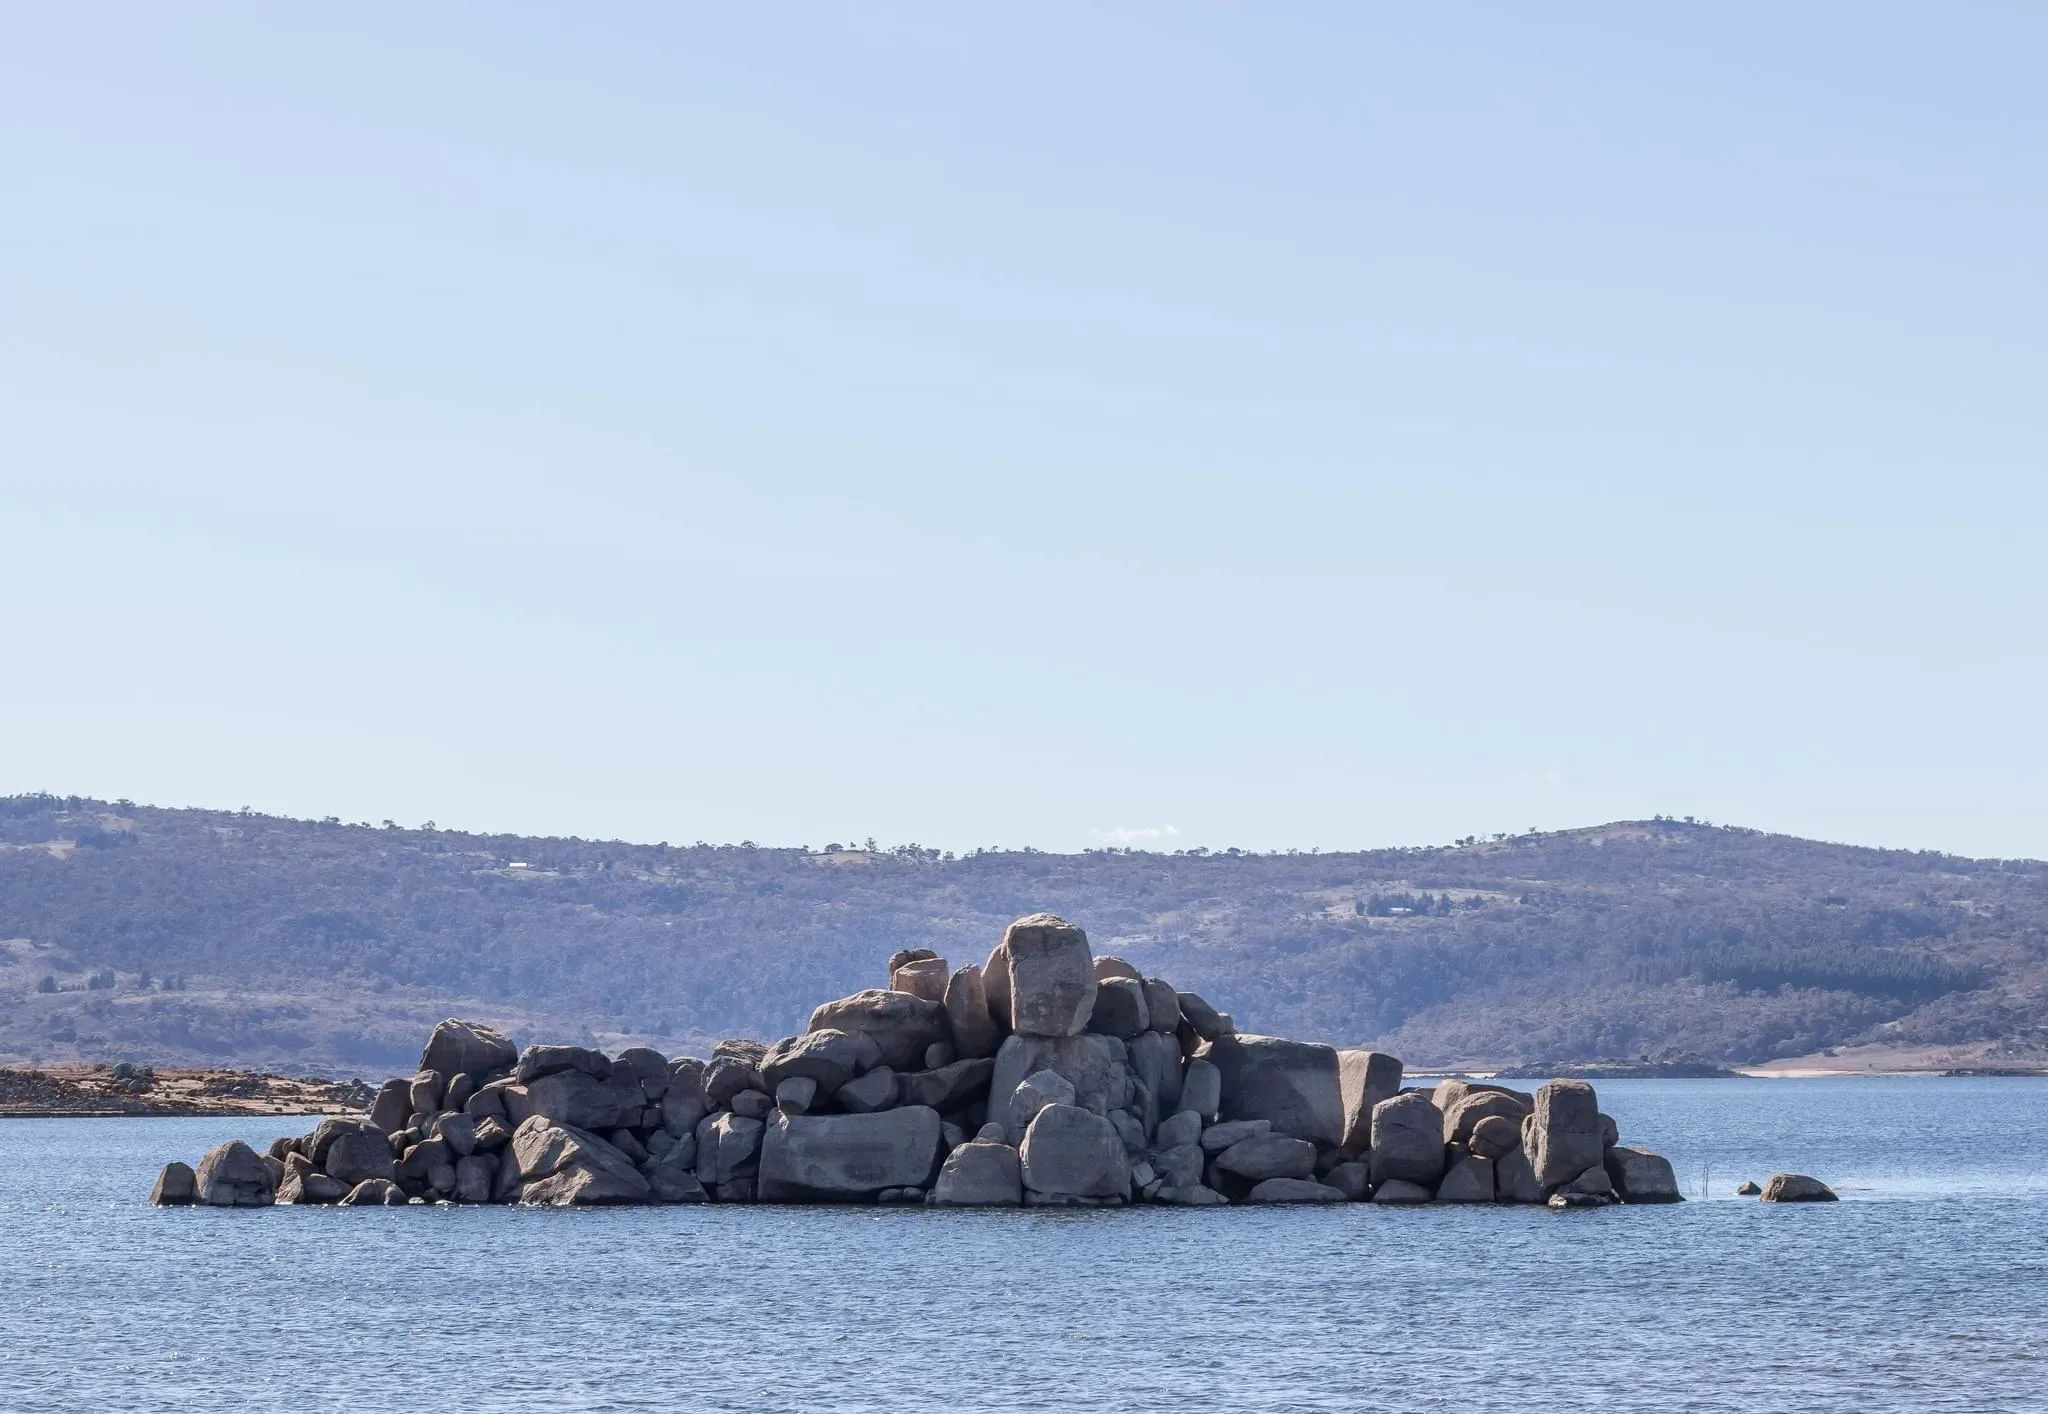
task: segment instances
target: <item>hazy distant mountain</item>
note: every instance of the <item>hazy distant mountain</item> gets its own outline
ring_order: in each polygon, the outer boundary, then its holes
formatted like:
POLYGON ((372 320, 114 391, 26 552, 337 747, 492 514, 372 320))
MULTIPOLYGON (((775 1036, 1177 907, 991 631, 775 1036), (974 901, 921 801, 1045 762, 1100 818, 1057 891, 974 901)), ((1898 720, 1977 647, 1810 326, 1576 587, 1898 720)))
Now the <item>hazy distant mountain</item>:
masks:
POLYGON ((954 860, 917 849, 826 852, 471 835, 36 796, 0 800, 0 940, 0 1058, 206 1060, 365 1073, 411 1062, 426 1024, 452 1010, 504 1021, 521 1037, 641 1038, 676 1052, 731 1033, 773 1037, 800 1027, 815 1002, 882 981, 882 960, 896 947, 926 944, 954 961, 981 960, 1011 917, 1046 908, 1084 925, 1095 943, 1236 1013, 1242 1029, 1391 1047, 1412 1063, 1671 1057, 1753 1062, 1854 1042, 2003 1042, 2013 1055, 2048 1052, 2048 864, 1845 847, 1688 822, 1642 821, 1442 847, 1339 854, 982 853, 954 860))

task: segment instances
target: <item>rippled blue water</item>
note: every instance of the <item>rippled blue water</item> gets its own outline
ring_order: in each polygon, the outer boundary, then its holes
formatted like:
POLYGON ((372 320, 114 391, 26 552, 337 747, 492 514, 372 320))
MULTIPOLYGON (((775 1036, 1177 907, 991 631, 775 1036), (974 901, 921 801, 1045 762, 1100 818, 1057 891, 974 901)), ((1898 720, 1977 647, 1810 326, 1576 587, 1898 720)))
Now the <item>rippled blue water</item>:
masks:
POLYGON ((1610 1083, 1601 1092, 1625 1137, 1670 1154, 1690 1195, 1709 1174, 1712 1202, 1564 1214, 1525 1208, 1138 1210, 1084 1213, 697 1207, 579 1212, 467 1209, 152 1210, 144 1199, 159 1163, 237 1136, 259 1145, 308 1121, 128 1120, 0 1121, 0 1408, 11 1412, 302 1409, 439 1411, 690 1410, 1295 1410, 2042 1411, 2048 1403, 2048 1080, 1849 1079, 1610 1083), (1837 1206, 1776 1207, 1732 1198, 1734 1183, 1782 1168, 1817 1173, 1843 1193, 1837 1206))

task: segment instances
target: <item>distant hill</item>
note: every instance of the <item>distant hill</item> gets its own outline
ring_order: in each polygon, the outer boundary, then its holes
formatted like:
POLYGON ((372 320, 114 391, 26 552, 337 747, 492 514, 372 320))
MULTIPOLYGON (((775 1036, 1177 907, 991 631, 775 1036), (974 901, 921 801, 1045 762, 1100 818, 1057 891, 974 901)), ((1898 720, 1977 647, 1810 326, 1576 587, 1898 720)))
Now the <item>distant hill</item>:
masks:
POLYGON ((247 1064, 319 1072, 379 1071, 411 1063, 427 1025, 453 1010, 501 1021, 520 1036, 649 1041, 674 1053, 732 1034, 774 1037, 800 1027, 815 1002, 882 981, 882 959, 899 946, 928 945, 956 962, 982 959, 1011 917, 1046 908, 1082 924, 1095 944, 1235 1012, 1244 1029, 1387 1047, 1417 1064, 1509 1065, 1562 1059, 1756 1062, 1850 1044, 1975 1045, 1991 1056, 2048 1057, 2048 865, 1851 847, 1679 821, 1639 821, 1439 847, 1338 854, 979 853, 956 859, 911 847, 885 852, 656 845, 383 828, 30 795, 0 801, 0 1058, 247 1064))

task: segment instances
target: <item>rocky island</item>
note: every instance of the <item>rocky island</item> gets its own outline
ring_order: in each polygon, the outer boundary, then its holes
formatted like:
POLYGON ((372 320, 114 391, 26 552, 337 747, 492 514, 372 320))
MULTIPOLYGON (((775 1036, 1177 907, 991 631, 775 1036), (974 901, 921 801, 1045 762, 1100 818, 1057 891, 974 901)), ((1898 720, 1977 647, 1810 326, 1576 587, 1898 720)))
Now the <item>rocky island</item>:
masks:
POLYGON ((261 1154, 237 1140, 162 1170, 151 1201, 168 1205, 511 1203, 558 1206, 694 1202, 913 1203, 944 1207, 1274 1203, 1545 1203, 1557 1208, 1680 1201, 1671 1165, 1657 1154, 1626 1147, 1585 1081, 1553 1080, 1533 1092, 1448 1078, 1430 1090, 1402 1087, 1402 1062, 1384 1053, 1240 1033, 1230 1016, 1113 956, 1093 956, 1083 929, 1047 913, 1013 922, 983 964, 954 967, 927 949, 902 950, 888 960, 888 986, 823 1003, 799 1036, 719 1042, 708 1060, 631 1047, 614 1056, 574 1045, 516 1046, 492 1027, 451 1019, 432 1030, 415 1076, 385 1081, 366 1115, 332 1116, 261 1154))

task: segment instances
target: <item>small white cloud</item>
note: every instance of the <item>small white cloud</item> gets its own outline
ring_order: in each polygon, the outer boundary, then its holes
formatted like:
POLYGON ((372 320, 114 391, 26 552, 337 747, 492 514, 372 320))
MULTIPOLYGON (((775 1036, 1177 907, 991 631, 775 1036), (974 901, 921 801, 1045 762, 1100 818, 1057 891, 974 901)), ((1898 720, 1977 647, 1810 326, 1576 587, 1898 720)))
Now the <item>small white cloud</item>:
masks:
POLYGON ((1090 828, 1090 834, 1107 843, 1125 845, 1142 842, 1151 842, 1180 836, 1177 827, 1170 825, 1139 827, 1118 826, 1111 829, 1090 828))

